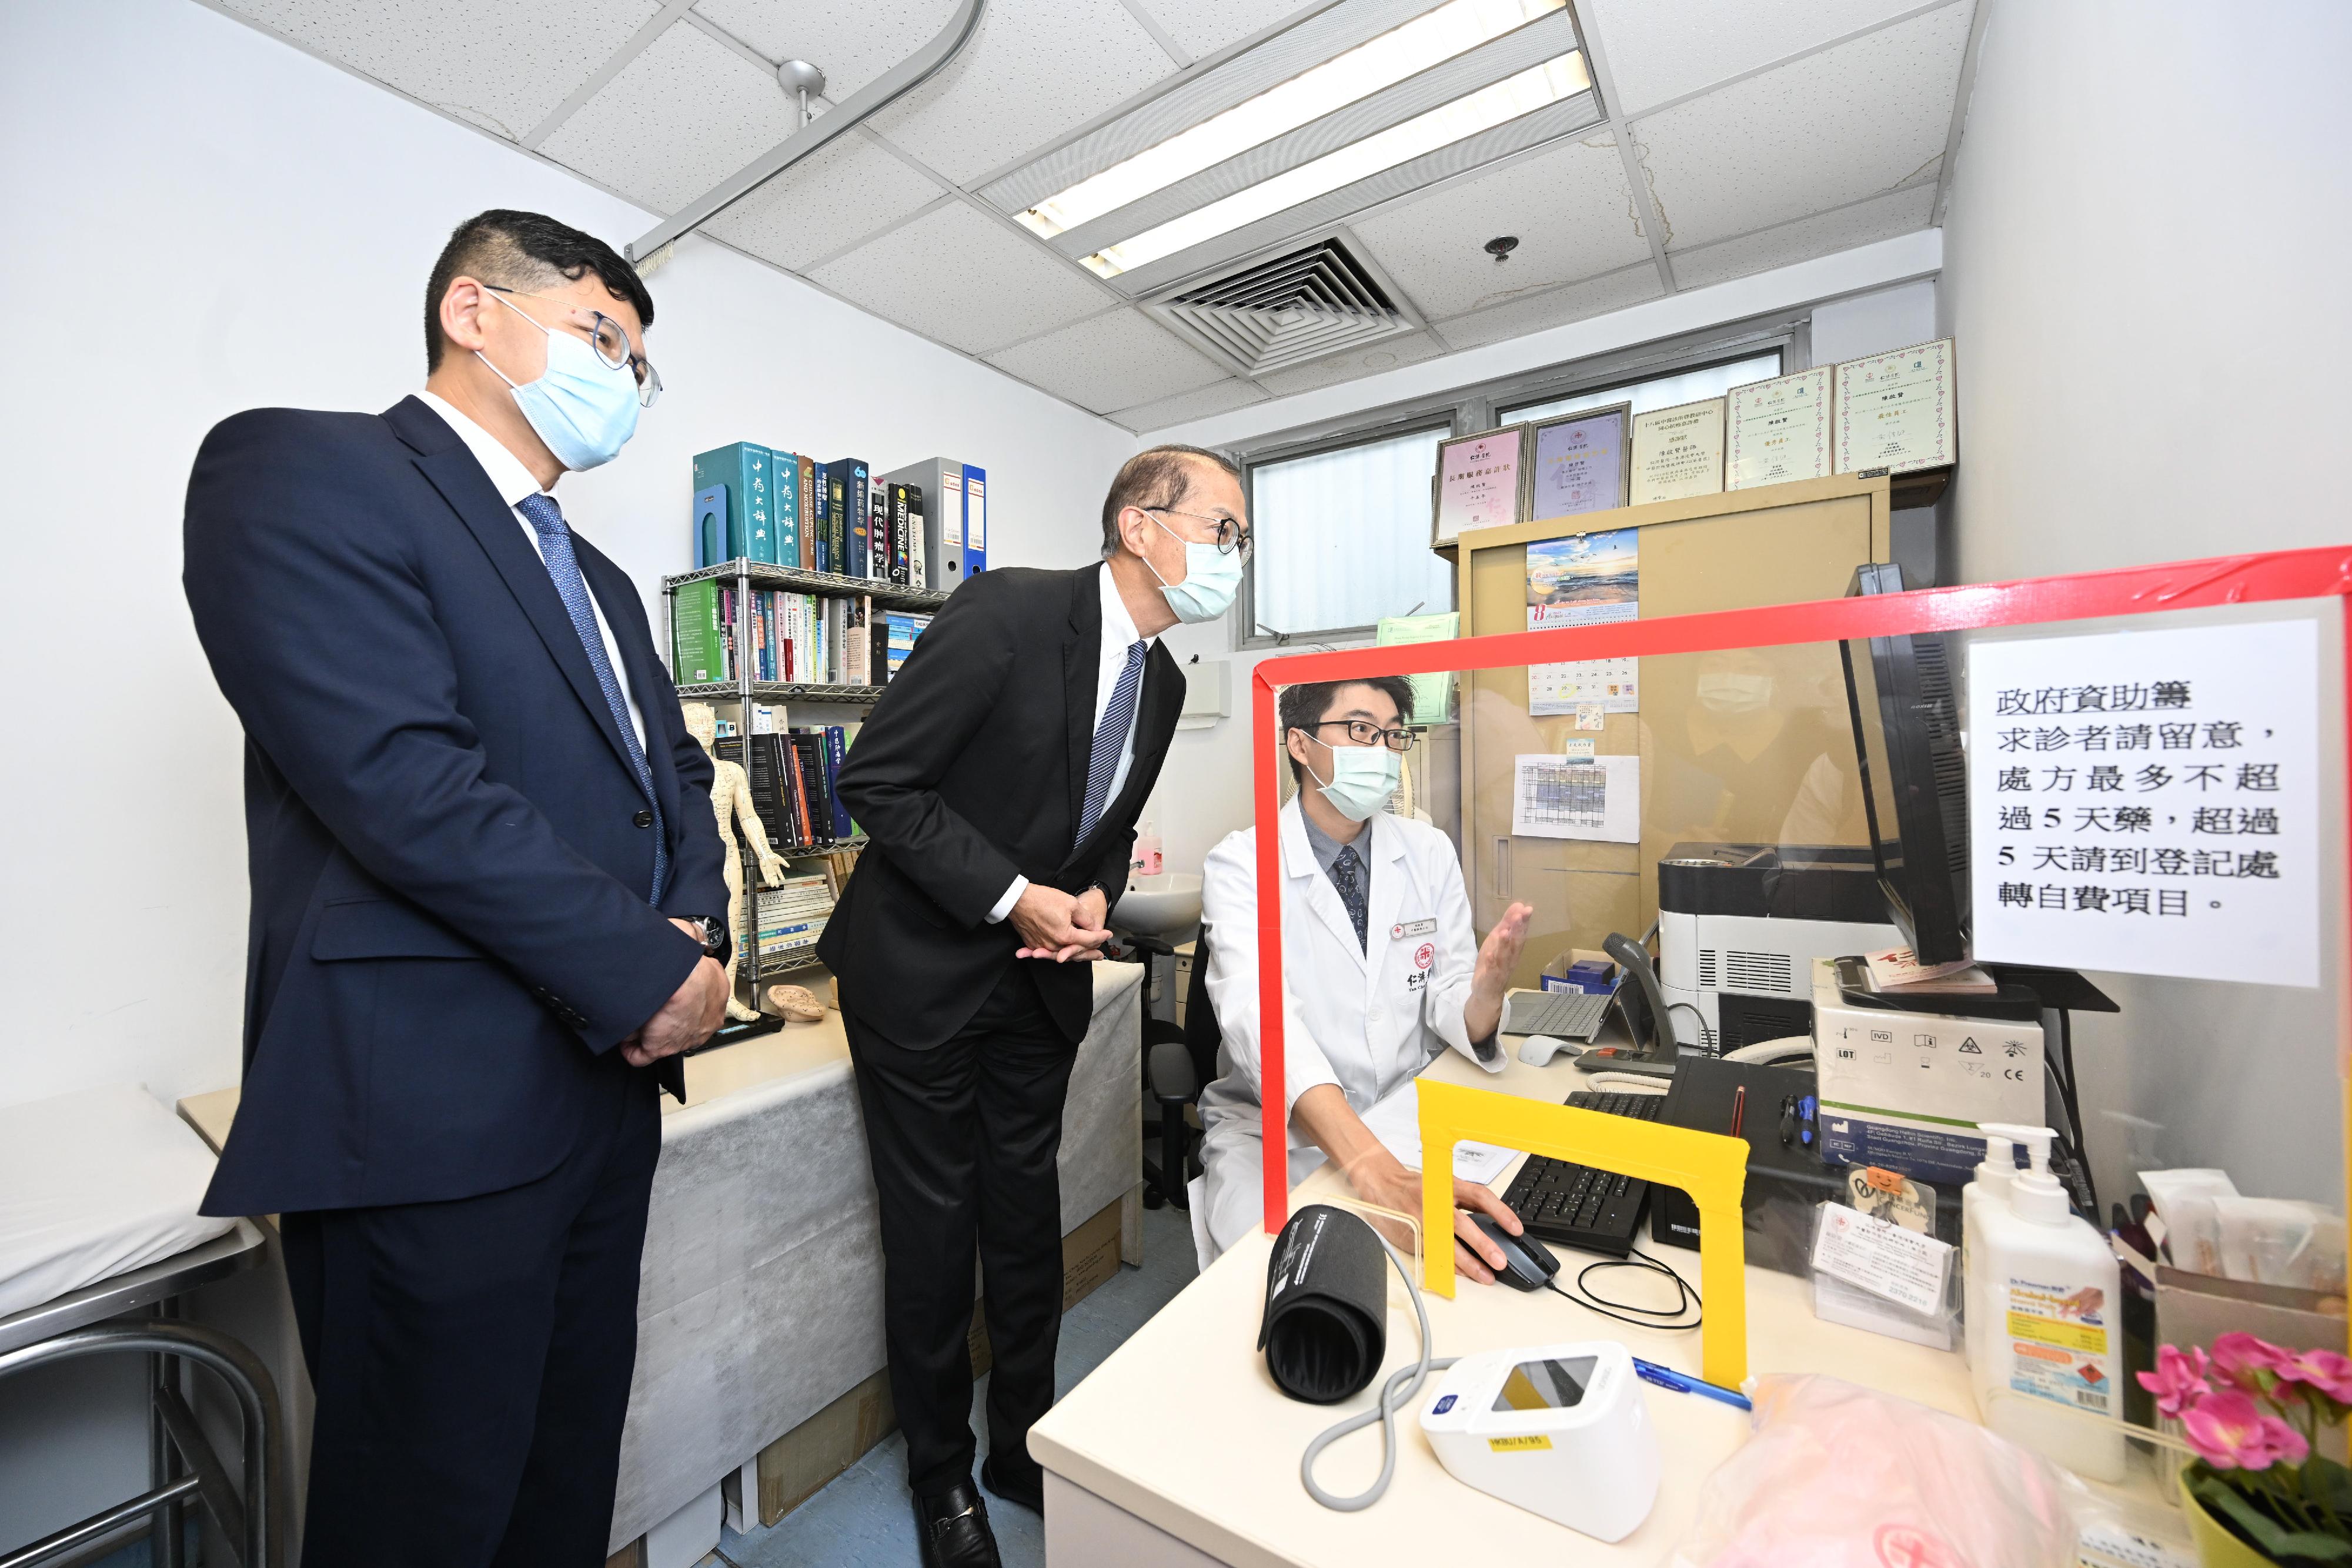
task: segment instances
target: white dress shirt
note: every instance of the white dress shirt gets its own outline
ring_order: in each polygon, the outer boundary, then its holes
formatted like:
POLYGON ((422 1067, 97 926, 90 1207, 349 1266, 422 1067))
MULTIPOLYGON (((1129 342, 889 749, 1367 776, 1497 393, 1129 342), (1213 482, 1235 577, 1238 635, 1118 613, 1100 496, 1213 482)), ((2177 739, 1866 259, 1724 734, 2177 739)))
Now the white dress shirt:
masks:
MULTIPOLYGON (((421 390, 415 394, 439 415, 463 441, 483 468, 502 500, 511 510, 535 553, 545 560, 538 530, 519 509, 519 503, 530 496, 544 493, 528 469, 507 448, 472 419, 432 392, 421 390)), ((641 747, 646 745, 646 725, 617 644, 592 587, 589 591, 590 604, 611 666, 637 733, 641 747)))
MULTIPOLYGON (((1142 638, 1126 608, 1107 560, 1097 571, 1101 607, 1101 632, 1092 732, 1098 732, 1110 706, 1116 685, 1126 666, 1129 650, 1138 642, 1145 643, 1147 659, 1150 646, 1158 637, 1142 638)), ((1120 738, 1118 758, 1104 796, 1105 809, 1118 798, 1132 767, 1135 722, 1139 715, 1139 675, 1135 706, 1129 712, 1126 729, 1120 738)), ((987 917, 990 924, 1003 921, 1030 882, 1026 877, 1018 873, 987 917)))

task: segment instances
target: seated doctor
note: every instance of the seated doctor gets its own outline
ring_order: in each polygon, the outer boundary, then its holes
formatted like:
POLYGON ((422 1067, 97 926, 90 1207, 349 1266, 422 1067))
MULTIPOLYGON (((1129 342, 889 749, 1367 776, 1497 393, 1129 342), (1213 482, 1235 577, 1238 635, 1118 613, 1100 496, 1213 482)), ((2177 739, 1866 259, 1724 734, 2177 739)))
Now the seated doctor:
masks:
MULTIPOLYGON (((1402 724, 1412 693, 1402 676, 1288 686, 1277 707, 1297 794, 1277 815, 1284 904, 1288 1180, 1294 1186, 1328 1159, 1337 1163, 1360 1199, 1412 1215, 1420 1212, 1420 1178, 1376 1139, 1360 1113, 1403 1086, 1448 1047, 1497 1074, 1506 1063, 1496 1040, 1508 976, 1521 951, 1532 909, 1515 903, 1479 947, 1455 848, 1435 827, 1385 812, 1414 733, 1402 724)), ((1211 950, 1206 983, 1221 1031, 1220 1076, 1202 1094, 1204 1228, 1219 1254, 1262 1222, 1262 1121, 1259 1058, 1255 827, 1229 835, 1205 859, 1202 927, 1211 950)), ((1463 1210, 1482 1209, 1516 1235, 1520 1222, 1489 1186, 1455 1180, 1456 1269, 1485 1282, 1503 1260, 1463 1210)))

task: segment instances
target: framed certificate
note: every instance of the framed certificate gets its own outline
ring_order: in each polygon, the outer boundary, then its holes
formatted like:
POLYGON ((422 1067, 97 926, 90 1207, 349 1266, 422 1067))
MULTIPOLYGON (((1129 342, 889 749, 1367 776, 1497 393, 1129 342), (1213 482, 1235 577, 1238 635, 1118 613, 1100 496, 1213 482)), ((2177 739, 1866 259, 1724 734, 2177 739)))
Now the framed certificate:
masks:
POLYGON ((1726 490, 1831 476, 1832 368, 1822 367, 1775 379, 1732 388, 1727 396, 1726 490))
POLYGON ((1630 471, 1625 455, 1632 413, 1630 402, 1584 410, 1532 423, 1528 426, 1526 496, 1521 514, 1530 521, 1623 507, 1630 471))
POLYGON ((1721 493, 1724 487, 1726 399, 1717 398, 1636 414, 1632 421, 1629 504, 1633 505, 1721 493))
POLYGON ((1948 339, 1835 366, 1834 471, 1839 474, 1880 470, 1895 473, 1949 465, 1956 462, 1955 343, 1948 339))
POLYGON ((1453 544, 1463 530, 1507 526, 1517 521, 1526 424, 1514 424, 1440 443, 1433 511, 1433 545, 1453 544))

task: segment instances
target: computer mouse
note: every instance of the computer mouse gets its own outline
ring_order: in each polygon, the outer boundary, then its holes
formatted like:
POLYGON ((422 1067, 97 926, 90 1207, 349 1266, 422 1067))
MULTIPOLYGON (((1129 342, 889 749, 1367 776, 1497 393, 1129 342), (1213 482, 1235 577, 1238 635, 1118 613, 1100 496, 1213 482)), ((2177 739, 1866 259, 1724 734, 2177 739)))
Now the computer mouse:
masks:
POLYGON ((1574 1055, 1580 1049, 1570 1042, 1549 1036, 1538 1034, 1528 1036, 1517 1052, 1519 1061, 1526 1065, 1539 1067, 1549 1065, 1559 1052, 1568 1051, 1574 1055))
POLYGON ((1530 1234, 1512 1236, 1490 1215, 1475 1212, 1470 1216, 1474 1223, 1503 1252, 1505 1268, 1497 1273, 1497 1280, 1523 1291, 1540 1289, 1560 1269, 1558 1259, 1544 1243, 1530 1234))

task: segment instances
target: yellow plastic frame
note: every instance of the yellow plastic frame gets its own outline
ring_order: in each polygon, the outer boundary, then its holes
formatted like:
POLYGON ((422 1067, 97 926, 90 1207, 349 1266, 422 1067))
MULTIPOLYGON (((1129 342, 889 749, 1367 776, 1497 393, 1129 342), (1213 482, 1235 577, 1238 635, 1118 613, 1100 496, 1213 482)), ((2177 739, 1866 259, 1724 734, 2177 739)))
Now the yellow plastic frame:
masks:
MULTIPOLYGON (((1694 1198, 1701 1218, 1700 1249, 1704 1379, 1730 1388, 1740 1385, 1748 1373, 1742 1197, 1749 1149, 1745 1140, 1424 1079, 1418 1089, 1423 1155, 1423 1231, 1428 1239, 1452 1236, 1454 1145, 1465 1138, 1551 1156, 1683 1189, 1694 1198)), ((1448 1299, 1455 1294, 1454 1249, 1433 1244, 1423 1248, 1423 1287, 1448 1299)))

